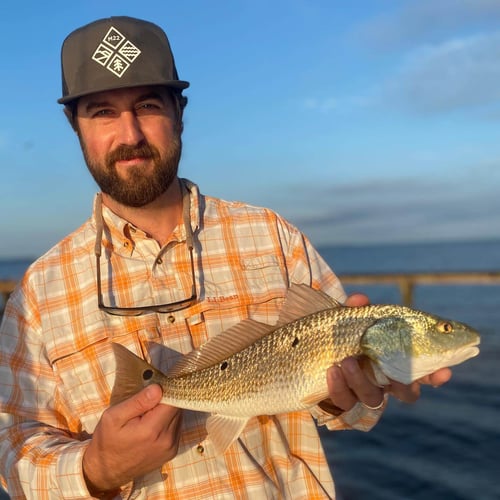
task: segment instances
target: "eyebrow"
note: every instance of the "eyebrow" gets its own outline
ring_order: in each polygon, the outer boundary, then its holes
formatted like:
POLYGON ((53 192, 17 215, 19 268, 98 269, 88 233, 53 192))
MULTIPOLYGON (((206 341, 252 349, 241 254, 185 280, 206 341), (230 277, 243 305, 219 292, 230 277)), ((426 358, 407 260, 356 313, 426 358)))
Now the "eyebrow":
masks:
MULTIPOLYGON (((112 106, 112 103, 108 100, 101 100, 89 101, 84 108, 86 113, 88 113, 95 109, 105 107, 112 106)), ((160 92, 154 91, 150 91, 140 95, 135 99, 135 103, 150 99, 155 99, 165 103, 164 99, 160 92)))
POLYGON ((142 100, 155 99, 160 100, 164 103, 164 99, 160 92, 155 91, 151 91, 141 95, 140 95, 136 101, 137 102, 144 101, 142 100))
POLYGON ((88 113, 92 111, 92 109, 105 107, 110 105, 111 104, 107 101, 89 101, 86 105, 84 109, 85 112, 88 113))

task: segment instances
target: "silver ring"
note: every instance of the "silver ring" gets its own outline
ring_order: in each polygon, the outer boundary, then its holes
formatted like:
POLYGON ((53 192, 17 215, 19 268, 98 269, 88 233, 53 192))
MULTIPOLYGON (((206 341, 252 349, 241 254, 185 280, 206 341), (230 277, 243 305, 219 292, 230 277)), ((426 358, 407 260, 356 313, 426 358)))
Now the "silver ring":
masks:
POLYGON ((381 402, 378 405, 374 406, 373 407, 363 402, 361 402, 362 406, 370 410, 377 410, 381 409, 384 405, 385 401, 385 398, 383 397, 381 402))

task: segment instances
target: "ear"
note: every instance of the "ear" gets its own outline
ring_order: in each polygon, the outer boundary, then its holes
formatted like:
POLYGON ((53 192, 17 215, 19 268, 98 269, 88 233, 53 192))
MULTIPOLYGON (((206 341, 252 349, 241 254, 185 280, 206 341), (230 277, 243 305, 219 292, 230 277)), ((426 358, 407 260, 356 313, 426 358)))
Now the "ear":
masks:
POLYGON ((76 105, 71 106, 67 105, 66 105, 63 110, 64 113, 69 123, 74 131, 77 132, 76 117, 76 105))

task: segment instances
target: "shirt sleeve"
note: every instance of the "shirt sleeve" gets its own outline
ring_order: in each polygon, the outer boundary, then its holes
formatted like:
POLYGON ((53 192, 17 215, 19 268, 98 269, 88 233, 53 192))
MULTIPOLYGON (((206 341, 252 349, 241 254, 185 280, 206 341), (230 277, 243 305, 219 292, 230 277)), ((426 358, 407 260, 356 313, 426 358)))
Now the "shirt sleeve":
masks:
POLYGON ((82 469, 82 459, 86 446, 86 442, 79 442, 68 437, 65 433, 35 421, 23 421, 2 412, 0 416, 0 450, 2 475, 9 495, 13 498, 40 499, 88 499, 90 495, 86 486, 82 469))
POLYGON ((346 430, 353 429, 367 432, 371 430, 376 424, 381 416, 387 404, 388 396, 384 395, 384 405, 380 409, 374 410, 365 407, 359 402, 350 410, 335 416, 325 411, 318 406, 313 407, 310 411, 312 415, 316 420, 319 425, 324 425, 330 430, 346 430))
POLYGON ((0 330, 0 474, 11 498, 44 499, 77 499, 90 497, 82 472, 82 459, 87 442, 75 439, 68 425, 68 410, 58 390, 57 380, 45 355, 41 340, 40 325, 37 309, 31 298, 28 285, 20 286, 13 293, 7 304, 0 330))

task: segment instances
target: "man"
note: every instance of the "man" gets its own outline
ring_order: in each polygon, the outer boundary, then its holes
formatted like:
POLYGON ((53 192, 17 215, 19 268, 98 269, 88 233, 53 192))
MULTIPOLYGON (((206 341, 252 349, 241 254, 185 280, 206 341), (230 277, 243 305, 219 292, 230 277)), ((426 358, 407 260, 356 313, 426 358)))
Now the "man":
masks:
MULTIPOLYGON (((153 385, 110 409, 109 404, 115 366, 110 342, 120 342, 164 372, 186 353, 247 317, 274 324, 290 283, 303 283, 322 290, 343 302, 346 298, 335 275, 299 231, 272 211, 201 195, 196 185, 177 176, 181 152, 182 114, 187 101, 182 92, 190 84, 179 80, 167 37, 156 25, 132 18, 118 17, 96 21, 71 33, 62 46, 63 95, 59 100, 78 136, 88 168, 102 191, 96 197, 91 218, 32 265, 7 304, 0 336, 0 473, 12 498, 247 498, 334 498, 334 488, 312 416, 332 429, 357 428, 367 430, 376 423, 387 399, 383 389, 371 383, 355 359, 348 359, 326 372, 330 398, 309 411, 251 419, 238 440, 222 456, 216 454, 205 430, 206 415, 160 404, 161 387, 153 385)), ((414 401, 419 396, 419 383, 410 386, 394 383, 384 389, 404 401, 414 401)), ((450 370, 441 370, 423 382, 439 385, 450 377, 450 370)), ((361 305, 367 300, 359 295, 348 298, 347 305, 361 305)))

